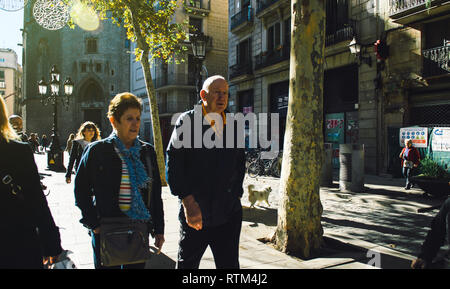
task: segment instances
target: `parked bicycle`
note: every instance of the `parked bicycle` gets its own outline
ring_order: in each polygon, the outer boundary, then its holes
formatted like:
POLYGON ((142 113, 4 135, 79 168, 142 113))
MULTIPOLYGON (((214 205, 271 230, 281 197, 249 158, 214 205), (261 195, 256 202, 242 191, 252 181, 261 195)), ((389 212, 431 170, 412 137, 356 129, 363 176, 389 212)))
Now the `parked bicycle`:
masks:
POLYGON ((248 175, 253 178, 257 176, 264 175, 272 176, 276 177, 280 177, 281 171, 282 150, 279 152, 277 157, 270 159, 262 159, 261 151, 259 151, 256 158, 251 161, 248 165, 247 170, 248 175))

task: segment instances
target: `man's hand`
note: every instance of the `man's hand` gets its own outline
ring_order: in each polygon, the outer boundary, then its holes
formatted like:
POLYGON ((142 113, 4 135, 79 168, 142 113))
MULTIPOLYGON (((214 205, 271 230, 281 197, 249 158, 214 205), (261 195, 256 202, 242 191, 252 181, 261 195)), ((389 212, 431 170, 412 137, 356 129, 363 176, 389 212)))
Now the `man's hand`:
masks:
POLYGON ((189 195, 184 198, 183 198, 182 202, 185 209, 185 215, 188 226, 189 226, 196 230, 201 230, 202 228, 202 215, 201 210, 198 204, 192 195, 189 195))
POLYGON ((155 243, 154 243, 155 245, 158 249, 157 254, 160 254, 162 247, 165 241, 164 236, 163 234, 156 234, 155 237, 155 243))
POLYGON ((420 258, 413 260, 411 264, 411 268, 414 269, 425 269, 427 264, 426 265, 426 261, 420 258))
POLYGON ((69 184, 71 183, 71 177, 66 177, 66 183, 69 184))

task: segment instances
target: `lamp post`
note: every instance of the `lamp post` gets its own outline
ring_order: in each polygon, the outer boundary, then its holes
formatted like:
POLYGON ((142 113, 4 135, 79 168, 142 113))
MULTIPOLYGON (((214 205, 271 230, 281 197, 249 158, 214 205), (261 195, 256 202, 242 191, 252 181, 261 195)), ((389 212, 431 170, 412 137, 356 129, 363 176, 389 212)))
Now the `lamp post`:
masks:
POLYGON ((206 45, 209 39, 210 38, 202 33, 197 33, 190 37, 191 41, 195 63, 196 90, 197 95, 199 98, 201 87, 202 82, 202 78, 201 74, 203 61, 205 57, 206 53, 206 45))
POLYGON ((363 45, 362 45, 356 41, 356 37, 353 37, 352 41, 348 44, 351 54, 356 55, 358 58, 358 65, 360 65, 363 63, 361 62, 368 64, 366 65, 371 66, 372 64, 371 57, 369 56, 363 56, 362 54, 362 50, 361 50, 363 45))
POLYGON ((64 83, 64 92, 60 94, 60 74, 55 65, 53 65, 50 74, 51 79, 50 86, 50 91, 48 91, 48 85, 45 81, 44 77, 38 82, 39 92, 42 98, 40 102, 47 106, 51 102, 53 105, 53 124, 50 149, 47 153, 47 161, 49 169, 58 172, 65 172, 65 168, 63 162, 63 152, 60 145, 57 126, 57 112, 58 100, 59 98, 63 105, 68 110, 69 98, 72 95, 74 84, 69 76, 64 83))

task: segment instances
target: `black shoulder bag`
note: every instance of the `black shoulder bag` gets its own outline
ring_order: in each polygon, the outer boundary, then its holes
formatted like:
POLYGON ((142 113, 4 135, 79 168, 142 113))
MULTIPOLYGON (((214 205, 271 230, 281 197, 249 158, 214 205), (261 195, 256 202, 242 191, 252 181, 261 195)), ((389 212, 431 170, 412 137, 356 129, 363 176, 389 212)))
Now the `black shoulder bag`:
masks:
MULTIPOLYGON (((149 243, 149 234, 153 232, 153 227, 149 221, 132 220, 128 217, 114 217, 112 218, 102 218, 100 221, 100 256, 102 266, 115 266, 129 264, 142 263, 148 260, 151 255, 149 243)), ((151 180, 148 184, 148 199, 147 206, 150 208, 153 182, 151 165, 147 150, 145 150, 146 161, 148 165, 148 173, 151 180)))

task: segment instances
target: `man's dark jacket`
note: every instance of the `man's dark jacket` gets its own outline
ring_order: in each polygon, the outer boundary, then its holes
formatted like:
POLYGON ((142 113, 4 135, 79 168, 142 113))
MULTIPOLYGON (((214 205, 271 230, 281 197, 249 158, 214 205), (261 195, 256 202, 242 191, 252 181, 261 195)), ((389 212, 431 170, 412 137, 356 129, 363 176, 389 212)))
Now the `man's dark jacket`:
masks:
MULTIPOLYGON (((194 148, 194 109, 180 115, 173 132, 167 149, 166 168, 166 177, 172 193, 181 199, 191 194, 199 205, 202 213, 203 227, 214 227, 225 223, 237 212, 242 209, 240 199, 243 193, 242 187, 245 174, 245 153, 244 148, 237 148, 236 127, 234 131, 234 142, 232 148, 226 148, 227 132, 227 126, 232 125, 228 122, 224 125, 223 134, 223 148, 206 148, 203 143, 201 148, 194 148), (184 138, 180 128, 186 120, 191 122, 191 148, 182 147, 177 149, 176 140, 184 138)), ((200 109, 197 113, 201 115, 201 135, 203 140, 203 134, 212 127, 208 124, 203 125, 203 116, 200 109)), ((184 216, 183 206, 178 213, 183 224, 184 216)))
MULTIPOLYGON (((74 188, 76 205, 80 208, 82 215, 81 223, 89 229, 93 229, 99 226, 101 217, 122 217, 126 216, 119 207, 119 193, 121 181, 122 165, 121 159, 115 151, 112 136, 108 138, 91 143, 86 147, 76 174, 74 188)), ((152 176, 148 176, 153 179, 152 188, 152 192, 149 211, 154 224, 155 234, 164 234, 164 218, 163 205, 161 197, 161 181, 157 164, 155 151, 151 145, 147 143, 141 142, 141 160, 148 172, 147 162, 145 158, 145 152, 149 153, 152 167, 152 176)), ((147 206, 148 200, 148 190, 145 188, 140 190, 144 202, 147 206)))
POLYGON ((0 268, 42 268, 42 256, 56 256, 62 252, 59 230, 54 221, 40 183, 40 179, 31 149, 29 145, 21 142, 12 141, 8 143, 0 139, 0 216, 1 220, 0 225, 1 236, 0 241, 0 268), (11 180, 23 189, 14 195, 10 186, 2 183, 3 178, 11 180))

